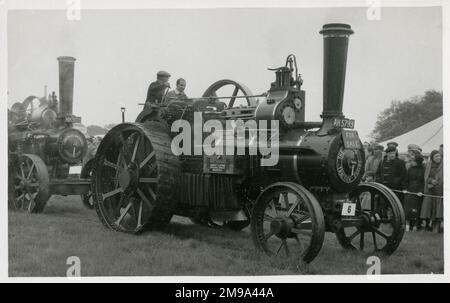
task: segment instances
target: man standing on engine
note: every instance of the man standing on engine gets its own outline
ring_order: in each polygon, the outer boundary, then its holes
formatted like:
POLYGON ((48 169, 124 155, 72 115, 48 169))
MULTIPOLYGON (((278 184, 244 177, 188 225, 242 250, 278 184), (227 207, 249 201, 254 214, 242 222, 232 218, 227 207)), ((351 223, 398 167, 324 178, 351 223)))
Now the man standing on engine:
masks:
POLYGON ((157 79, 156 81, 151 83, 149 86, 147 93, 147 99, 146 97, 145 107, 149 107, 150 104, 162 104, 164 96, 165 96, 166 92, 170 87, 169 81, 170 75, 168 72, 164 71, 159 71, 157 74, 157 79))

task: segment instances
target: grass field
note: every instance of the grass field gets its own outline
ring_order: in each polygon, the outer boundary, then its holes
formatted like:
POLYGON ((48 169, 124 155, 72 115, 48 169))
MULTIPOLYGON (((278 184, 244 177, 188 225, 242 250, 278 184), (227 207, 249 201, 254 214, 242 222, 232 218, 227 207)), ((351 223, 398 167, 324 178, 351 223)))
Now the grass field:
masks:
MULTIPOLYGON (((187 218, 174 217, 168 227, 162 232, 151 232, 136 236, 116 233, 106 229, 97 218, 95 211, 88 210, 83 207, 79 197, 53 197, 49 202, 43 214, 34 215, 9 212, 9 275, 13 277, 20 276, 65 276, 67 268, 66 261, 69 256, 78 256, 81 261, 81 276, 143 276, 166 275, 279 275, 306 274, 365 274, 368 267, 365 260, 372 254, 355 251, 345 251, 339 246, 333 234, 327 234, 323 248, 318 257, 310 264, 299 268, 293 263, 267 257, 254 250, 249 229, 239 232, 204 227, 191 224, 187 218)), ((381 274, 417 274, 444 273, 443 250, 443 235, 426 232, 406 233, 403 241, 396 253, 389 257, 381 257, 381 274)))

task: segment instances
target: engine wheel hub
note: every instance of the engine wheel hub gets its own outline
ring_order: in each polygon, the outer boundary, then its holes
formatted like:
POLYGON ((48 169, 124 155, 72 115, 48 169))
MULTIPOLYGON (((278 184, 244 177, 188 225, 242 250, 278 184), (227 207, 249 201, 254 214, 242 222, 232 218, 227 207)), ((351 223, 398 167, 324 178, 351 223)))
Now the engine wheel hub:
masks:
POLYGON ((131 162, 127 167, 127 168, 122 170, 119 176, 119 183, 122 188, 127 189, 136 189, 139 183, 139 167, 135 162, 131 162))
POLYGON ((294 226, 294 222, 292 220, 288 218, 278 217, 271 222, 270 227, 271 232, 280 238, 284 239, 288 237, 290 235, 291 231, 291 230, 294 226))

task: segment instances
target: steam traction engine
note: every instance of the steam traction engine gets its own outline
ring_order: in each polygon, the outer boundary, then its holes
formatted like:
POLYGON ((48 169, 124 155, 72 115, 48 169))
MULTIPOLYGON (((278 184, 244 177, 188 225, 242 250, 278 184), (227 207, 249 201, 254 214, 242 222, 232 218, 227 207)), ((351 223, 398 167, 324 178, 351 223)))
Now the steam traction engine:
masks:
POLYGON ((90 178, 79 178, 81 172, 76 170, 71 174, 71 168, 78 168, 87 151, 87 143, 84 134, 73 127, 74 123, 80 123, 82 118, 72 115, 75 58, 69 57, 59 57, 59 83, 60 103, 54 92, 48 97, 38 98, 34 96, 27 97, 22 103, 14 103, 9 112, 8 130, 9 168, 9 206, 13 209, 35 213, 42 212, 48 200, 52 194, 69 195, 80 195, 88 193, 90 189, 90 178))
MULTIPOLYGON (((321 32, 324 37, 324 73, 323 110, 321 122, 304 122, 305 94, 301 88, 302 80, 298 74, 294 55, 289 55, 285 66, 275 69, 276 78, 269 90, 258 102, 245 86, 231 80, 221 80, 213 84, 202 97, 189 102, 169 102, 142 112, 135 123, 122 123, 108 132, 99 146, 94 162, 93 181, 94 204, 101 221, 110 229, 130 233, 137 233, 147 228, 161 228, 169 222, 173 214, 190 217, 195 222, 202 224, 214 222, 238 231, 250 225, 254 243, 260 249, 270 255, 301 259, 308 263, 317 256, 323 244, 325 231, 335 233, 338 241, 345 248, 377 251, 389 254, 394 252, 402 240, 405 224, 403 209, 395 194, 383 185, 375 183, 361 183, 365 160, 363 148, 357 132, 352 130, 355 121, 344 118, 342 112, 348 39, 353 32, 350 26, 345 24, 325 24, 321 32), (215 119, 224 123, 242 120, 279 120, 279 160, 276 166, 261 166, 262 155, 206 155, 175 155, 171 148, 171 141, 178 133, 171 132, 171 122, 180 118, 192 122, 192 113, 201 111, 204 120, 215 119), (219 91, 230 85, 234 87, 232 97, 220 97, 219 91), (220 100, 228 98, 229 102, 226 107, 220 100), (237 100, 243 100, 246 104, 236 105, 237 100)), ((201 131, 193 125, 193 133, 201 131)))

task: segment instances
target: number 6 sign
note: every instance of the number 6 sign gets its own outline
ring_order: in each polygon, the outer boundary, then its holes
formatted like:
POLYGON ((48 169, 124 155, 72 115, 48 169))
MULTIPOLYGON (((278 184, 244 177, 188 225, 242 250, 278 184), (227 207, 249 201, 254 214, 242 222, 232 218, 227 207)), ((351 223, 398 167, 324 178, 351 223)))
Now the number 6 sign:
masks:
POLYGON ((354 216, 356 211, 356 203, 343 203, 341 215, 344 216, 354 216))

